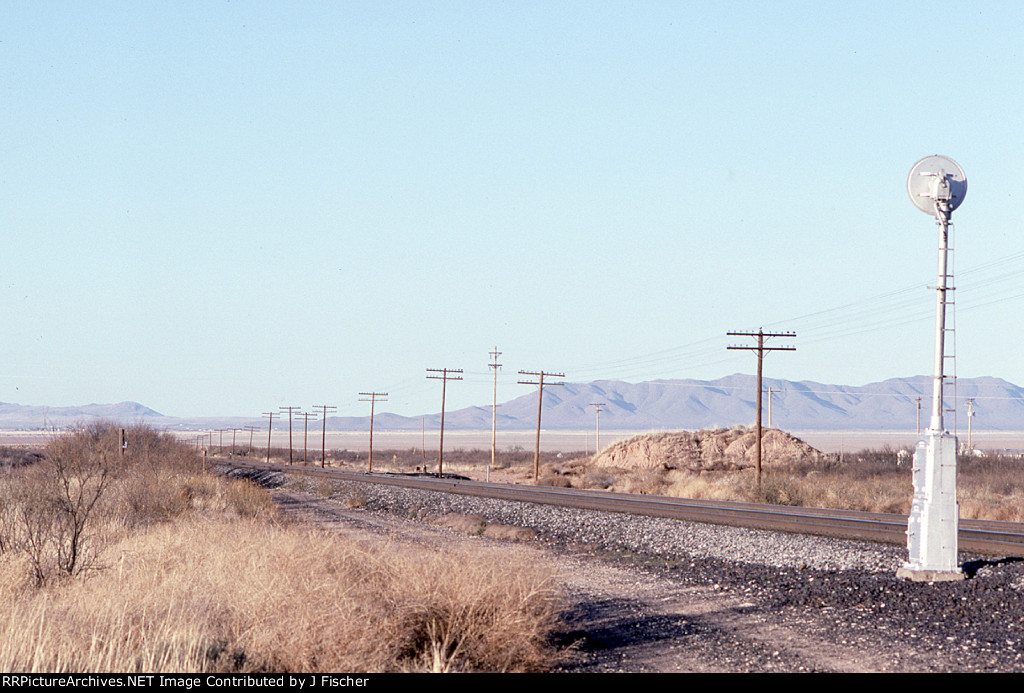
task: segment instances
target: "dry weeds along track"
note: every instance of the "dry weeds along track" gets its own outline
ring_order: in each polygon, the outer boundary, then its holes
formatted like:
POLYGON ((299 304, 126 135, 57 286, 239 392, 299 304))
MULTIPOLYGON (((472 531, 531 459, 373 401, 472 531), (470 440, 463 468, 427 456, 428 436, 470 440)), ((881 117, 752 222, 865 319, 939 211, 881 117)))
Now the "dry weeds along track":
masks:
MULTIPOLYGON (((455 533, 429 522, 452 513, 481 516, 490 522, 531 527, 539 538, 527 546, 559 567, 569 599, 562 631, 553 636, 566 653, 561 672, 802 672, 1024 672, 1024 560, 963 555, 969 580, 933 585, 898 580, 894 573, 904 555, 900 548, 630 516, 586 510, 573 511, 526 503, 476 498, 371 484, 337 483, 328 499, 297 491, 295 482, 274 492, 287 512, 328 528, 372 538, 415 542, 440 549, 452 542, 488 542, 485 537, 455 533)), ((285 476, 275 472, 261 477, 267 485, 284 485, 285 476)))

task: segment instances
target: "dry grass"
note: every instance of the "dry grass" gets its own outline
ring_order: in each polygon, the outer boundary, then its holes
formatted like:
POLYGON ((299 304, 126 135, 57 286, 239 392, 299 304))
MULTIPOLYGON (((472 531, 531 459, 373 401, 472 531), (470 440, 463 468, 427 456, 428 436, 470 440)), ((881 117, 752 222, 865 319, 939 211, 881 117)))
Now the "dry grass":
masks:
MULTIPOLYGON (((438 450, 428 450, 424 456, 422 449, 398 449, 375 450, 373 458, 373 471, 378 472, 409 473, 419 471, 436 473, 438 469, 438 450)), ((491 461, 490 449, 477 449, 455 448, 444 452, 443 473, 482 477, 491 461)), ((533 474, 534 452, 516 448, 496 451, 494 470, 506 471, 525 478, 533 474)), ((368 455, 367 451, 329 450, 327 454, 327 466, 354 471, 366 471, 368 467, 368 455)), ((541 463, 549 465, 559 462, 560 452, 541 452, 541 463)), ((287 452, 282 458, 287 462, 287 452)))
MULTIPOLYGON (((441 554, 392 546, 364 546, 345 539, 283 523, 267 493, 245 481, 202 475, 195 452, 153 431, 133 430, 127 454, 122 456, 108 426, 80 430, 51 444, 46 460, 2 477, 0 512, 0 672, 421 671, 534 671, 549 668, 555 654, 546 641, 559 616, 560 595, 550 570, 506 550, 494 554, 480 549, 441 554), (78 570, 61 570, 57 543, 49 538, 35 554, 27 545, 23 498, 46 475, 55 448, 74 462, 103 460, 105 487, 83 525, 89 562, 78 570)), ((72 476, 69 489, 98 489, 93 476, 72 476)))
POLYGON ((260 520, 194 517, 152 527, 105 549, 105 570, 40 591, 15 578, 20 572, 16 560, 0 564, 4 587, 0 592, 0 671, 360 671, 445 670, 532 671, 548 667, 553 656, 545 640, 558 615, 559 598, 551 572, 525 561, 480 551, 442 555, 390 546, 364 547, 340 537, 260 520))
MULTIPOLYGON (((909 513, 913 496, 912 475, 909 467, 895 465, 895 453, 886 456, 885 451, 866 451, 845 463, 783 469, 766 468, 759 488, 753 469, 730 472, 696 473, 676 469, 632 470, 603 468, 572 479, 574 486, 635 493, 644 493, 700 499, 738 501, 903 514, 909 513)), ((1024 460, 1013 456, 990 455, 984 458, 962 458, 958 465, 958 498, 963 518, 1024 522, 1024 460)))
MULTIPOLYGON (((780 465, 765 464, 760 487, 753 469, 700 471, 662 466, 651 468, 628 468, 589 465, 589 458, 578 457, 544 464, 539 484, 545 485, 712 500, 721 500, 905 514, 909 512, 913 497, 912 474, 909 465, 898 465, 898 450, 884 448, 846 454, 843 460, 825 458, 815 463, 780 465)), ((963 518, 1024 522, 1024 460, 1020 456, 989 453, 985 456, 961 457, 958 462, 958 498, 963 518)))

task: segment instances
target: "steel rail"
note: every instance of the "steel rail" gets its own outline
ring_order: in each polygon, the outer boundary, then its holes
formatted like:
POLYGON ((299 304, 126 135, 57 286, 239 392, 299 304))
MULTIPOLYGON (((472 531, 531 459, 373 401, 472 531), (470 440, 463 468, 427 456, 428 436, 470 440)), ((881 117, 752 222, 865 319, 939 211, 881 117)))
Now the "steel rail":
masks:
MULTIPOLYGON (((715 501, 603 491, 492 483, 447 477, 418 476, 386 473, 363 473, 303 466, 270 464, 219 458, 210 462, 274 472, 315 476, 360 483, 371 483, 505 500, 673 519, 684 521, 898 544, 906 543, 907 515, 785 506, 728 501, 715 501)), ((1024 556, 1024 523, 961 519, 959 531, 959 550, 989 555, 1024 556)))

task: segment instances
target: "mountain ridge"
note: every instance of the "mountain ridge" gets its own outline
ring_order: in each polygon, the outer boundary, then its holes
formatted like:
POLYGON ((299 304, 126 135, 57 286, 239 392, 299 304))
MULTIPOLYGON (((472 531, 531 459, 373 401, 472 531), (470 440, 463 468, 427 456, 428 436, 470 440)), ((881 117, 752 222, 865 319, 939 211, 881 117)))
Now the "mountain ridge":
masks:
MULTIPOLYGON (((657 380, 634 383, 618 380, 600 380, 544 389, 542 427, 549 430, 585 430, 596 425, 594 403, 601 402, 600 425, 603 430, 633 431, 713 428, 752 424, 756 416, 756 376, 735 374, 709 381, 689 379, 657 380)), ((798 381, 764 378, 763 423, 790 430, 912 430, 927 426, 930 409, 932 379, 929 375, 885 380, 860 386, 831 385, 808 380, 798 381)), ((266 421, 255 417, 168 417, 136 402, 65 407, 27 406, 0 402, 0 428, 8 430, 44 430, 108 419, 128 424, 139 422, 174 430, 211 430, 254 425, 265 429, 266 421)), ((974 426, 979 430, 1024 430, 1024 389, 1001 378, 986 376, 957 380, 960 428, 967 427, 966 400, 974 399, 974 426)), ((536 427, 537 390, 497 405, 497 427, 502 430, 529 430, 536 427)), ((382 411, 373 418, 376 430, 436 430, 440 424, 440 413, 409 417, 382 411)), ((446 430, 482 430, 491 428, 490 406, 470 406, 445 412, 446 430)), ((328 431, 362 430, 368 427, 369 417, 328 417, 328 431)))

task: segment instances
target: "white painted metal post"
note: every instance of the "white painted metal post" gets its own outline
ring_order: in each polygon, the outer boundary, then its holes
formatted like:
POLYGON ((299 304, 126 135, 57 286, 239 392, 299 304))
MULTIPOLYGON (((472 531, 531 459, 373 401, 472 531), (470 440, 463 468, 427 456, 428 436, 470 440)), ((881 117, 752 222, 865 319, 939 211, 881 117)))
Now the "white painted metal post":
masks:
POLYGON ((957 163, 943 157, 927 157, 914 166, 908 180, 908 189, 911 199, 918 208, 935 216, 939 227, 938 279, 936 287, 936 315, 932 410, 929 427, 916 446, 913 465, 914 496, 908 524, 908 560, 897 572, 898 576, 917 581, 947 581, 964 579, 958 560, 958 531, 959 507, 956 499, 957 441, 955 434, 945 430, 943 419, 943 404, 947 291, 953 290, 949 285, 948 255, 951 212, 962 202, 966 189, 966 180, 957 163))

